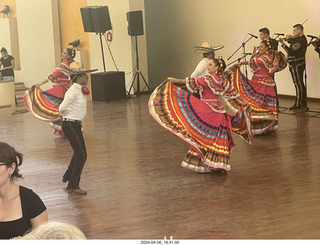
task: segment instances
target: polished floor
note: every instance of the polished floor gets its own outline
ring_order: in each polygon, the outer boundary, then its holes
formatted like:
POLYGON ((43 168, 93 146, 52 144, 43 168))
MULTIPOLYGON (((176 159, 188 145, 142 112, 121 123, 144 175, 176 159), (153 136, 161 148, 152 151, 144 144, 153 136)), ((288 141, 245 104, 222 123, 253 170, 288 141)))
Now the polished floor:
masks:
MULTIPOLYGON (((64 189, 66 185, 60 181, 71 157, 71 149, 66 138, 54 135, 48 123, 35 119, 29 112, 0 119, 0 141, 7 142, 23 153, 25 158, 20 170, 25 178, 17 183, 32 189, 41 197, 48 209, 49 219, 74 224, 84 232, 88 239, 160 239, 171 236, 175 239, 320 239, 320 119, 317 112, 320 106, 319 102, 310 102, 309 105, 315 112, 293 114, 284 108, 279 115, 279 130, 274 134, 254 137, 254 145, 248 145, 235 135, 236 146, 231 155, 231 171, 225 174, 215 173, 199 174, 179 166, 188 149, 186 144, 160 127, 148 113, 147 103, 149 95, 142 95, 131 99, 108 102, 88 101, 88 113, 84 123, 84 135, 87 146, 88 158, 82 174, 81 187, 89 192, 87 196, 68 196, 64 189)), ((280 102, 282 106, 289 106, 293 102, 284 97, 280 102)))

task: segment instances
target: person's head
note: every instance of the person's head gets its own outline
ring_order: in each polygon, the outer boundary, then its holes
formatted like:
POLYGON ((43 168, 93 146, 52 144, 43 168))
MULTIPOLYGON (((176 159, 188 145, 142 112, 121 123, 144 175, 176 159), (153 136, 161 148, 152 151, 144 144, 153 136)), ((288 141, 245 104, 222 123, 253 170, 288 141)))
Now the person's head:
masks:
POLYGON ((297 24, 293 26, 293 34, 294 36, 298 36, 303 35, 303 29, 304 29, 302 25, 301 24, 297 24))
POLYGON ((68 76, 70 76, 70 77, 73 82, 73 83, 77 83, 83 86, 84 86, 88 83, 88 79, 89 77, 87 73, 89 73, 97 70, 99 69, 86 70, 83 65, 79 62, 74 62, 70 63, 69 67, 65 67, 61 68, 61 71, 68 76))
POLYGON ((74 74, 70 76, 70 77, 73 82, 73 83, 77 83, 81 85, 82 86, 83 86, 87 85, 89 76, 88 75, 87 73, 83 73, 79 74, 74 74))
POLYGON ((85 240, 86 238, 82 231, 73 225, 59 222, 51 221, 47 222, 40 225, 29 233, 23 236, 24 237, 20 237, 17 239, 28 240, 85 240))
POLYGON ((207 42, 203 42, 201 46, 195 46, 193 49, 195 53, 199 54, 203 54, 203 57, 210 59, 216 58, 215 57, 215 51, 220 49, 224 47, 225 46, 217 46, 213 47, 213 45, 211 43, 207 42))
POLYGON ((215 53, 213 52, 209 52, 211 53, 205 53, 204 52, 203 57, 210 59, 214 59, 215 57, 215 53))
POLYGON ((270 32, 268 28, 264 27, 265 28, 261 28, 259 31, 259 34, 260 38, 262 41, 268 39, 270 36, 270 32))
POLYGON ((3 58, 4 56, 4 58, 8 57, 8 53, 6 48, 2 47, 0 51, 3 58))
POLYGON ((61 59, 64 60, 71 61, 69 62, 73 61, 74 57, 75 58, 76 53, 74 49, 70 48, 65 48, 67 49, 64 49, 61 55, 61 59))
POLYGON ((260 43, 258 48, 259 54, 263 54, 268 53, 271 47, 270 48, 270 44, 268 40, 264 40, 261 42, 260 43))
POLYGON ((22 178, 22 176, 19 172, 19 167, 22 163, 23 159, 23 155, 15 150, 13 147, 8 144, 4 142, 0 142, 0 183, 4 183, 7 181, 11 181, 11 182, 16 178, 22 178))
POLYGON ((225 69, 226 67, 226 66, 225 62, 221 56, 217 57, 219 58, 210 59, 209 63, 208 64, 208 73, 212 75, 215 74, 217 74, 221 75, 225 69))

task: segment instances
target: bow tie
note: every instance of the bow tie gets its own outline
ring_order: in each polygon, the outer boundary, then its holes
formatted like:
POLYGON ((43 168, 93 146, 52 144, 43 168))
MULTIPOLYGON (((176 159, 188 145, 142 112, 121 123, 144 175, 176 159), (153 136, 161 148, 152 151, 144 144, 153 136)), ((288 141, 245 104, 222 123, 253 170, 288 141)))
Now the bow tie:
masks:
POLYGON ((84 95, 86 95, 90 94, 90 92, 88 88, 86 87, 82 87, 82 91, 84 95))

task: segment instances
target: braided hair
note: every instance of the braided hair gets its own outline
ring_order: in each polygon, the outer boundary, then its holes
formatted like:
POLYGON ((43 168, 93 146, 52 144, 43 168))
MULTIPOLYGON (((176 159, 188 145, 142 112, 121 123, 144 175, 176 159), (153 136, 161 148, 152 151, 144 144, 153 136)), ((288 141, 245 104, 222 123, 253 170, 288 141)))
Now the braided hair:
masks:
POLYGON ((219 58, 214 58, 213 61, 216 66, 218 66, 217 74, 219 75, 223 75, 222 74, 226 67, 225 61, 223 60, 222 56, 217 57, 219 58))
POLYGON ((76 55, 76 53, 75 48, 66 48, 67 51, 69 56, 70 56, 68 59, 68 61, 72 62, 74 59, 76 55))
POLYGON ((264 43, 267 48, 268 53, 272 53, 272 49, 273 51, 272 46, 269 39, 265 39, 267 40, 263 40, 262 43, 264 43))

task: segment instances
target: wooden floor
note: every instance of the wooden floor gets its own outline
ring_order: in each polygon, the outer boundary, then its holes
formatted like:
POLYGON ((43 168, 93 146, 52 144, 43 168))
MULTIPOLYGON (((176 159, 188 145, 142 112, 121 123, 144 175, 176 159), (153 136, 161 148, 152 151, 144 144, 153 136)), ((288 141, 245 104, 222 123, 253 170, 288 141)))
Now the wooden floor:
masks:
MULTIPOLYGON (((255 137, 253 146, 246 144, 240 138, 235 136, 236 146, 231 155, 231 171, 226 174, 213 173, 201 174, 180 167, 181 162, 188 149, 186 144, 160 127, 148 113, 147 103, 149 95, 143 95, 132 99, 107 102, 88 102, 88 113, 84 123, 84 135, 87 146, 88 157, 82 176, 81 187, 89 192, 87 196, 69 196, 62 190, 67 186, 60 181, 72 154, 68 141, 63 137, 54 135, 48 123, 36 119, 29 113, 22 114, 0 119, 0 141, 8 142, 24 154, 25 160, 21 168, 24 178, 18 183, 32 189, 42 198, 48 209, 49 219, 73 224, 79 227, 89 239, 160 239, 171 236, 175 239, 320 239, 320 119, 316 113, 289 115, 287 110, 279 115, 279 129, 275 134, 255 137)), ((292 101, 285 99, 279 101, 285 106, 290 106, 292 101)), ((320 104, 314 103, 309 106, 319 110, 320 104)))

